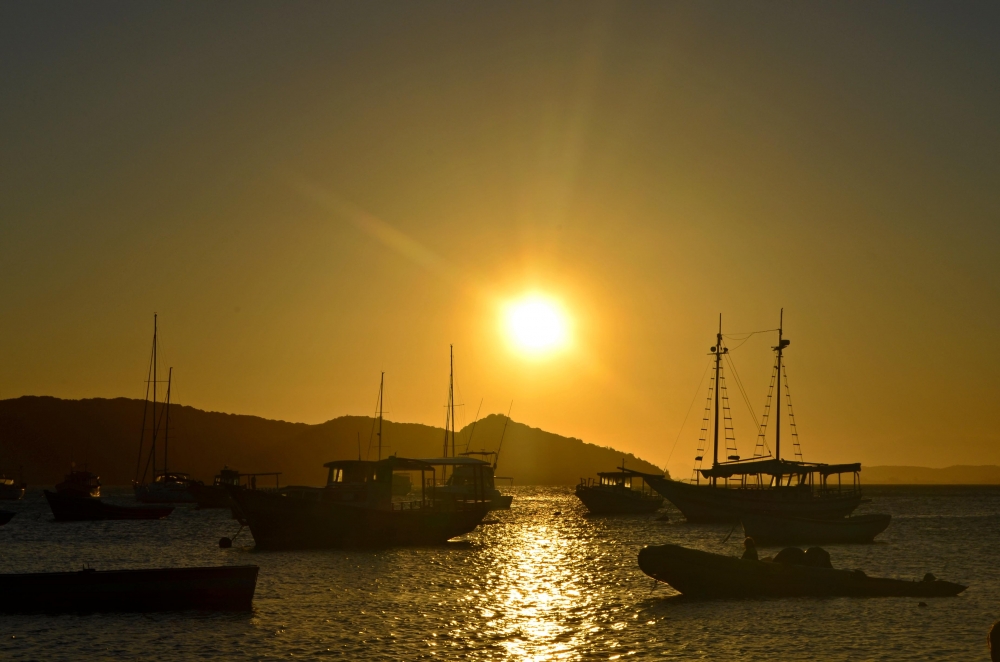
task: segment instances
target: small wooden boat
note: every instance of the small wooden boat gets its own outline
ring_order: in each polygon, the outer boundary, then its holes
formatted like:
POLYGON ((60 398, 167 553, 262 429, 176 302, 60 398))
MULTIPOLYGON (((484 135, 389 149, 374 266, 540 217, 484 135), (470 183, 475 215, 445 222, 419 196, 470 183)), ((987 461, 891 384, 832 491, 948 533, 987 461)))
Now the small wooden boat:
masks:
POLYGON ((125 611, 134 612, 190 610, 250 611, 259 569, 256 565, 236 566, 100 571, 89 569, 71 572, 16 574, 0 574, 0 591, 5 597, 0 603, 0 613, 125 611))
POLYGON ((859 515, 838 519, 821 519, 762 513, 747 513, 740 517, 745 536, 752 538, 759 545, 793 544, 870 543, 889 526, 892 517, 887 514, 877 514, 859 515))
POLYGON ((59 493, 54 493, 45 489, 44 493, 56 521, 134 520, 152 520, 165 518, 174 510, 174 506, 140 506, 136 507, 120 506, 107 503, 98 498, 59 493))
POLYGON ((692 597, 796 597, 800 596, 915 597, 940 597, 957 595, 968 587, 959 584, 937 580, 930 575, 923 581, 915 581, 869 577, 859 570, 847 570, 741 559, 682 547, 677 545, 647 546, 639 551, 638 562, 643 572, 657 580, 665 582, 683 594, 692 597))
POLYGON ((0 526, 4 525, 10 521, 16 514, 16 512, 0 510, 0 526))
POLYGON ((644 480, 647 474, 625 469, 624 465, 618 472, 598 472, 598 480, 584 479, 576 486, 575 493, 592 514, 634 514, 656 512, 663 504, 664 498, 655 494, 647 487, 648 481, 644 480))

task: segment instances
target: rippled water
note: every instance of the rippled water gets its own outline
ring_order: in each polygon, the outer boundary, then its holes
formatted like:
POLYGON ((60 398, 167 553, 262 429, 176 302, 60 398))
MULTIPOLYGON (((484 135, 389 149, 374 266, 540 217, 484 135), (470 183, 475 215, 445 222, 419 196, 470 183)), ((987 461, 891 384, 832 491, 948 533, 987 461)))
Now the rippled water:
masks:
MULTIPOLYGON (((837 567, 862 568, 871 575, 918 578, 928 571, 971 587, 958 598, 925 599, 926 609, 910 598, 856 598, 693 601, 642 575, 635 558, 642 545, 670 542, 737 555, 741 541, 737 532, 724 544, 730 526, 687 525, 671 506, 669 523, 644 516, 589 517, 568 488, 517 488, 512 511, 495 514, 496 523, 442 547, 365 551, 255 552, 245 531, 230 550, 218 549, 217 540, 239 528, 224 512, 178 508, 168 520, 152 522, 54 523, 39 490, 33 490, 24 502, 2 505, 20 514, 0 530, 0 572, 76 569, 254 563, 261 567, 254 612, 246 615, 180 614, 128 615, 0 616, 0 656, 4 659, 196 658, 340 657, 350 659, 603 659, 626 658, 830 660, 986 659, 985 634, 1000 610, 1000 489, 979 487, 867 488, 872 501, 859 512, 891 512, 894 521, 877 545, 827 547, 837 567)), ((112 490, 109 501, 129 502, 127 495, 112 490)))

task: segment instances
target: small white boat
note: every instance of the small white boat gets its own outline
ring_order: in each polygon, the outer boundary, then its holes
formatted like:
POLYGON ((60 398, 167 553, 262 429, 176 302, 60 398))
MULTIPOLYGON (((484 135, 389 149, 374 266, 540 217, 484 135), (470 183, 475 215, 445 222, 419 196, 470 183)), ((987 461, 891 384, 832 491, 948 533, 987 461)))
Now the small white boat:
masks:
POLYGON ((870 543, 889 526, 892 517, 887 514, 876 514, 860 515, 836 519, 822 519, 763 513, 746 513, 740 517, 745 536, 750 537, 759 545, 802 544, 870 543))

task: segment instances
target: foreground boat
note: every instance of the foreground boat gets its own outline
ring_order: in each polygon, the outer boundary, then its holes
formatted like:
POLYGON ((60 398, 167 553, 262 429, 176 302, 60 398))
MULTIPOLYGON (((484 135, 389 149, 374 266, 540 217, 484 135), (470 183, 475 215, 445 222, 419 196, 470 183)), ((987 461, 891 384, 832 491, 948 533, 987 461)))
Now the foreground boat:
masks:
POLYGON ((749 513, 742 516, 741 521, 745 536, 750 537, 759 545, 794 544, 870 543, 889 526, 892 517, 887 514, 860 515, 839 519, 819 519, 757 513, 749 513))
POLYGON ((236 566, 100 571, 89 569, 72 572, 13 574, 0 574, 0 592, 5 597, 0 602, 0 613, 121 611, 136 612, 186 610, 250 611, 259 569, 256 565, 236 566))
POLYGON ((599 472, 596 484, 592 479, 581 479, 575 490, 576 495, 592 514, 629 514, 652 513, 662 506, 664 499, 646 489, 649 475, 623 468, 618 472, 599 472), (637 483, 640 489, 635 489, 637 483))
POLYGON ((175 509, 171 506, 145 506, 131 507, 109 504, 98 498, 88 497, 71 494, 52 492, 45 489, 44 494, 56 521, 139 520, 153 520, 166 518, 175 509))
POLYGON ((2 526, 9 522, 16 514, 16 512, 0 510, 0 526, 2 526))
POLYGON ((475 530, 492 506, 483 491, 484 483, 481 469, 473 469, 472 478, 476 481, 475 498, 439 498, 436 492, 433 467, 424 461, 394 457, 379 461, 346 460, 330 462, 324 465, 329 470, 326 488, 290 486, 268 491, 228 486, 229 494, 236 503, 239 517, 249 527, 258 549, 287 549, 438 544, 475 530), (392 496, 393 472, 410 472, 419 475, 421 488, 419 497, 411 501, 394 500, 392 496))
POLYGON ((693 597, 789 597, 812 596, 817 597, 840 596, 875 597, 941 597, 958 595, 968 587, 962 585, 934 579, 929 575, 923 582, 869 577, 859 570, 846 570, 740 559, 674 545, 647 546, 639 551, 638 562, 643 572, 657 580, 667 583, 682 594, 693 597))

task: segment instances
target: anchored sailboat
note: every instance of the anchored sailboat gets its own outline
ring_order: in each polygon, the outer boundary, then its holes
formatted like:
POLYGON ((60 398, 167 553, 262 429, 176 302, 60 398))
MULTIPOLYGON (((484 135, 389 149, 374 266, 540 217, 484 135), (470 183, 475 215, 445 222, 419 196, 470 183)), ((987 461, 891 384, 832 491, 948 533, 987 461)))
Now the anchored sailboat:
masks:
POLYGON ((722 361, 730 350, 724 344, 720 314, 719 330, 711 352, 714 357, 714 376, 711 383, 694 477, 689 483, 662 477, 647 478, 649 485, 679 508, 689 521, 735 521, 748 512, 816 518, 835 518, 848 516, 861 502, 860 463, 842 464, 809 463, 802 461, 793 417, 792 428, 796 449, 796 460, 782 460, 781 455, 781 378, 785 376, 785 392, 790 417, 793 416, 782 354, 791 342, 783 337, 782 322, 778 329, 778 343, 773 349, 776 355, 771 385, 777 384, 777 391, 770 390, 753 459, 741 459, 736 449, 732 423, 729 416, 722 361), (772 394, 777 395, 774 456, 767 452, 765 435, 772 394), (712 429, 712 466, 701 468, 708 429, 712 429), (727 459, 719 460, 720 428, 724 431, 727 459), (845 486, 841 478, 842 474, 851 474, 851 482, 845 486), (710 409, 714 415, 710 421, 710 409))
POLYGON ((142 431, 140 435, 139 454, 133 486, 136 499, 143 503, 196 503, 194 496, 189 490, 189 486, 195 483, 188 474, 168 471, 170 397, 172 381, 172 367, 169 369, 165 402, 158 418, 156 405, 157 387, 157 317, 154 313, 154 332, 147 390, 146 406, 144 406, 142 431), (151 402, 151 425, 152 429, 150 448, 145 465, 142 464, 148 406, 151 402), (164 419, 163 456, 163 470, 158 473, 156 464, 157 442, 161 418, 164 419), (146 475, 151 475, 153 480, 146 483, 146 475), (149 399, 151 389, 152 400, 149 399))

